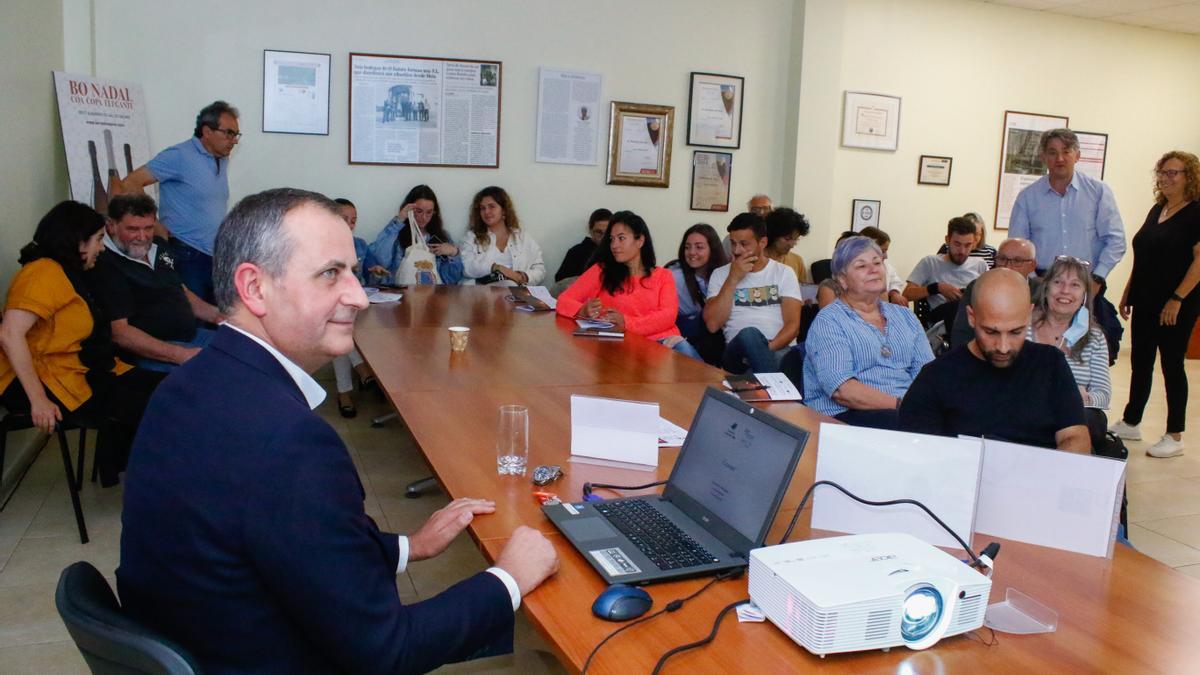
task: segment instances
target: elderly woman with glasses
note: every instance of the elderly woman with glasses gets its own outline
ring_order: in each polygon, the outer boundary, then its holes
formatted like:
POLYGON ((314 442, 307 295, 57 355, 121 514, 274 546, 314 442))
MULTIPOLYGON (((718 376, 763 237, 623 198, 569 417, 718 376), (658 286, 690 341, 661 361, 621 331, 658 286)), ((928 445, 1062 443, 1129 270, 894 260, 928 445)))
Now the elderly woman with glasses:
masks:
POLYGON ((1105 412, 1110 403, 1112 391, 1109 371, 1107 339, 1092 317, 1092 291, 1090 263, 1068 256, 1059 256, 1051 266, 1033 295, 1032 321, 1027 331, 1027 339, 1056 347, 1063 351, 1083 401, 1086 420, 1093 449, 1105 445, 1107 419, 1105 412))
POLYGON ((909 310, 881 299, 887 284, 883 253, 877 244, 867 237, 854 236, 837 243, 831 262, 831 271, 841 290, 838 298, 819 312, 808 333, 804 366, 804 384, 807 406, 853 425, 890 429, 898 428, 898 411, 901 399, 922 367, 934 358, 921 324, 909 310))
POLYGON ((1184 363, 1188 341, 1200 311, 1200 293, 1196 290, 1200 280, 1200 160, 1192 152, 1172 151, 1161 156, 1155 167, 1155 204, 1132 241, 1133 268, 1119 306, 1121 317, 1131 323, 1132 342, 1130 394, 1122 419, 1109 429, 1124 439, 1138 440, 1142 438, 1139 425, 1151 392, 1155 354, 1161 354, 1167 406, 1166 434, 1146 452, 1153 457, 1164 458, 1182 455, 1184 448, 1182 440, 1188 395, 1188 386, 1184 363))

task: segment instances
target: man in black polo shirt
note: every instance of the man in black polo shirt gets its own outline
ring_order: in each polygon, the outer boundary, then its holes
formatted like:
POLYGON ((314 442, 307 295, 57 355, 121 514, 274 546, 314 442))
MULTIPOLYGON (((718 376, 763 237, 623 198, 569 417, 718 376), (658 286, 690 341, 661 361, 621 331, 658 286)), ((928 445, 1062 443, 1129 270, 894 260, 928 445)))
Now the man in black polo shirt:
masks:
POLYGON ((199 326, 200 320, 216 324, 223 319, 217 309, 194 294, 183 285, 165 242, 153 236, 157 206, 149 196, 141 193, 114 196, 108 206, 109 217, 104 240, 106 250, 99 256, 94 275, 96 295, 111 325, 114 342, 130 360, 145 368, 166 371, 194 356, 210 339, 212 331, 199 326))
POLYGON ((1090 452, 1090 442, 1080 395, 1062 352, 1052 346, 1029 342, 1025 338, 1032 311, 1028 281, 1012 270, 996 268, 977 279, 967 315, 976 337, 925 366, 912 383, 900 407, 900 425, 903 430, 936 435, 986 437, 1023 444, 1084 453, 1090 452))

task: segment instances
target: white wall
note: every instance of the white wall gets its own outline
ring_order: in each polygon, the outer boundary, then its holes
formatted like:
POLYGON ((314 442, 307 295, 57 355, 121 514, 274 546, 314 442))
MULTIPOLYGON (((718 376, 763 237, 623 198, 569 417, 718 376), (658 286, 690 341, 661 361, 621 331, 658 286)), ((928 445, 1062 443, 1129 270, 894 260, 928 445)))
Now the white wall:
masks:
MULTIPOLYGON (((154 0, 95 0, 95 73, 103 76, 142 82, 147 96, 152 149, 156 150, 190 136, 197 110, 215 98, 224 98, 241 109, 243 138, 230 167, 232 199, 266 188, 290 184, 352 199, 360 206, 360 235, 370 240, 390 217, 411 185, 427 182, 437 191, 452 237, 464 231, 470 197, 484 185, 497 184, 509 189, 523 223, 543 246, 548 266, 555 269, 566 249, 583 237, 586 216, 597 206, 632 209, 647 219, 656 235, 660 261, 672 259, 683 229, 702 220, 723 227, 732 215, 689 211, 691 149, 685 144, 688 75, 695 70, 746 76, 742 149, 735 151, 732 200, 742 204, 754 191, 780 192, 783 156, 779 149, 784 132, 791 0, 758 0, 739 4, 736 12, 718 0, 555 2, 550 0, 425 2, 369 2, 349 0, 335 5, 313 0, 183 3, 154 0), (499 59, 504 63, 500 169, 359 166, 347 164, 348 52, 499 59), (670 189, 605 186, 605 162, 588 167, 534 163, 538 66, 602 72, 603 99, 674 105, 676 116, 670 189), (262 52, 264 48, 332 53, 330 136, 326 137, 261 134, 262 52)), ((607 108, 601 117, 601 157, 607 144, 607 108)))
MULTIPOLYGON (((948 218, 972 210, 983 213, 991 226, 995 207, 1002 123, 1005 109, 1069 116, 1072 128, 1110 134, 1105 181, 1113 188, 1130 239, 1141 225, 1150 206, 1153 164, 1164 151, 1177 148, 1200 153, 1200 93, 1195 72, 1200 60, 1200 37, 960 0, 809 0, 805 3, 804 46, 796 199, 823 228, 802 245, 807 256, 824 257, 838 233, 849 226, 851 200, 856 197, 882 199, 881 225, 892 237, 891 257, 903 276, 942 240, 948 218), (841 148, 839 143, 842 90, 873 91, 903 98, 899 150, 893 153, 841 148), (952 186, 918 186, 915 178, 920 154, 953 156, 952 186)), ((1129 253, 1110 278, 1118 298, 1132 263, 1129 253)), ((989 242, 1002 241, 1004 232, 989 230, 989 242)))

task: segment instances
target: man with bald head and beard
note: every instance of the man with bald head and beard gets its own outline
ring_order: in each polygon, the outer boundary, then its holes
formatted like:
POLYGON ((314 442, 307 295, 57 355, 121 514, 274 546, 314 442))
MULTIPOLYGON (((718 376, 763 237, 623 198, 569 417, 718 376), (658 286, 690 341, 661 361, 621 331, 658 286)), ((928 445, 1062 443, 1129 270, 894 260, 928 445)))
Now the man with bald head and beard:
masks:
POLYGON ((1012 270, 997 268, 978 278, 966 315, 976 337, 925 366, 912 383, 900 406, 900 429, 913 432, 948 436, 967 435, 1082 453, 1091 451, 1080 393, 1061 351, 1051 346, 1026 341, 1026 332, 1032 314, 1028 280, 1012 270))

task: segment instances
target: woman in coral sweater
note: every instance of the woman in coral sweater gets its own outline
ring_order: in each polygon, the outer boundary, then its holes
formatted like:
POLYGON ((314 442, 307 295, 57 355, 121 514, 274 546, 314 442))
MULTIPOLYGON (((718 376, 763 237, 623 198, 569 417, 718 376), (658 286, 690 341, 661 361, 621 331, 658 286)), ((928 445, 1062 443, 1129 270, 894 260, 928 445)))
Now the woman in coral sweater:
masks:
POLYGON ((644 220, 631 211, 622 211, 613 215, 608 228, 596 252, 597 262, 557 298, 557 311, 561 316, 611 321, 616 330, 638 334, 657 341, 687 356, 699 359, 699 354, 681 335, 675 323, 678 301, 673 275, 667 270, 657 266, 650 232, 644 220))

